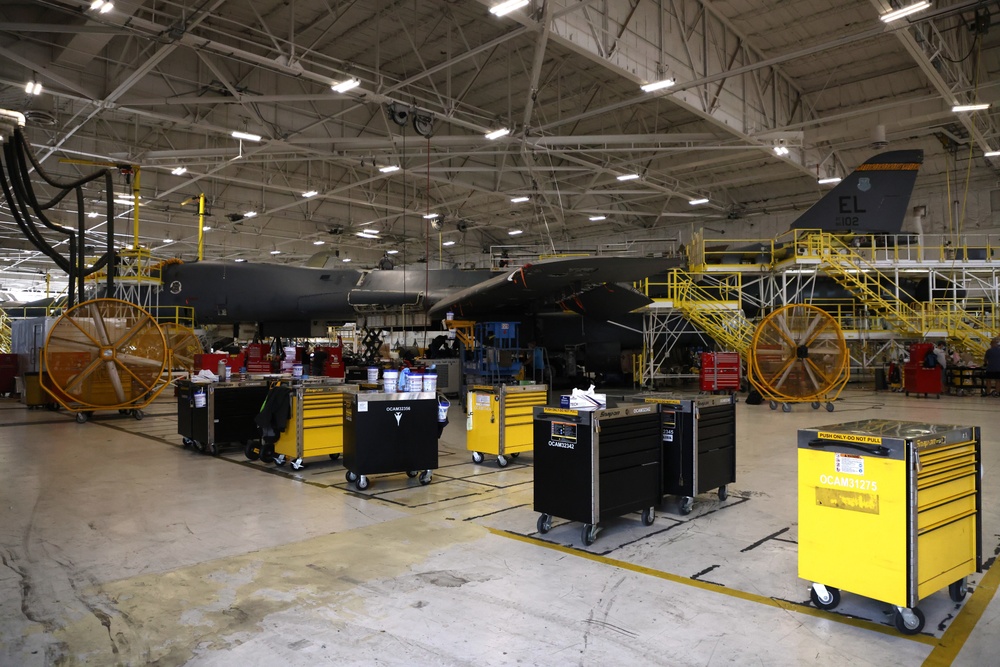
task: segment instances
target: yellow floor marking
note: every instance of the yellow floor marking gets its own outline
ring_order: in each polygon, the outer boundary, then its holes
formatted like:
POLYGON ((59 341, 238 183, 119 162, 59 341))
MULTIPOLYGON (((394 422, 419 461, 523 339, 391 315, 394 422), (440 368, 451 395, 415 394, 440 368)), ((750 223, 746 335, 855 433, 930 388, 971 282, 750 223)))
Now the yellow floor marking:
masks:
POLYGON ((924 634, 909 636, 900 634, 894 627, 883 626, 873 622, 832 613, 810 607, 700 581, 596 554, 493 528, 486 528, 493 534, 528 543, 600 563, 684 585, 736 598, 832 621, 895 637, 914 641, 931 646, 938 646, 939 639, 924 634))
POLYGON ((995 560, 993 566, 988 570, 958 614, 923 664, 926 667, 943 667, 951 665, 995 595, 1000 584, 1000 566, 995 560))

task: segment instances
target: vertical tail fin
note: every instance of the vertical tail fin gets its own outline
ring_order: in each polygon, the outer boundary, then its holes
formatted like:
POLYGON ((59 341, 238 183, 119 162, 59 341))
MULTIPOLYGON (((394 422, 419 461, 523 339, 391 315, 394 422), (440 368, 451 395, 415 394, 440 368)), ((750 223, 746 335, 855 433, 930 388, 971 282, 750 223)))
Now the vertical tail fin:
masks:
POLYGON ((863 163, 792 224, 791 229, 819 229, 823 231, 894 234, 900 232, 905 217, 916 178, 923 159, 923 150, 903 150, 883 153, 875 156, 863 163))

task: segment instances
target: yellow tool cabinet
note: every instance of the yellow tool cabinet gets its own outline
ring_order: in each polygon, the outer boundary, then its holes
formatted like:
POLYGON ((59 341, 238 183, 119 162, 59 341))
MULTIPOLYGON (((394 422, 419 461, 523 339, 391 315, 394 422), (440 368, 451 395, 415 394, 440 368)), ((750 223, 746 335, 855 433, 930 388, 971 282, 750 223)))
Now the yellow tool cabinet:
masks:
POLYGON ((287 460, 295 470, 303 468, 303 458, 327 455, 332 459, 338 459, 343 451, 345 409, 350 406, 357 387, 353 385, 340 384, 311 386, 307 384, 299 384, 293 388, 290 398, 290 418, 284 431, 274 446, 274 464, 282 466, 287 460))
POLYGON ((472 458, 475 463, 483 462, 485 454, 495 455, 499 466, 504 467, 509 463, 507 456, 516 457, 523 451, 530 451, 533 447, 533 407, 547 404, 548 389, 546 384, 534 385, 474 385, 469 388, 467 396, 467 449, 472 452, 472 458))
POLYGON ((946 587, 956 603, 965 598, 967 576, 982 569, 981 482, 981 437, 979 428, 871 419, 798 431, 798 469, 799 577, 813 582, 810 596, 817 607, 830 610, 840 603, 840 589, 894 605, 896 628, 906 634, 916 634, 923 628, 924 618, 917 606, 920 600, 946 587))

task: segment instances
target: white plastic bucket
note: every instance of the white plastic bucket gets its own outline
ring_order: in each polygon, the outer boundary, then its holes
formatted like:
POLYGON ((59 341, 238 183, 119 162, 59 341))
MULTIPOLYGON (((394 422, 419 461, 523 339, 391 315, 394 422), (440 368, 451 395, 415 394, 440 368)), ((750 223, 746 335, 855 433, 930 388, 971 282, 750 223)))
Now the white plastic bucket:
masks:
POLYGON ((446 422, 448 417, 448 410, 449 412, 450 402, 443 396, 438 395, 438 422, 446 422))
POLYGON ((399 371, 395 370, 385 370, 383 373, 384 391, 388 393, 396 392, 399 374, 399 371))
POLYGON ((367 370, 367 379, 368 383, 373 384, 377 383, 379 375, 379 367, 369 367, 367 370))
POLYGON ((207 398, 204 389, 202 389, 195 392, 194 397, 194 406, 197 408, 204 408, 207 403, 207 398))
POLYGON ((292 373, 293 377, 297 378, 301 378, 302 374, 303 368, 301 364, 293 364, 292 369, 292 373))
POLYGON ((422 376, 423 378, 422 391, 427 392, 436 392, 437 386, 437 373, 426 373, 422 376))
POLYGON ((423 388, 423 380, 424 376, 420 374, 411 374, 407 377, 407 386, 406 390, 409 392, 420 392, 423 388))

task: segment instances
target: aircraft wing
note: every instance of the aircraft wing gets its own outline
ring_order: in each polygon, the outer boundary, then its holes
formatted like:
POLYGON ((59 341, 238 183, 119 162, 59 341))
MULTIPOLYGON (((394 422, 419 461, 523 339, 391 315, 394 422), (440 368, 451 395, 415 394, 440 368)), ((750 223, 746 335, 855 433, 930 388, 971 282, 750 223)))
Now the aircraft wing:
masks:
POLYGON ((616 283, 607 283, 559 301, 559 305, 565 309, 583 315, 606 320, 621 316, 649 305, 654 300, 628 285, 616 283))
POLYGON ((588 288, 609 283, 626 283, 644 278, 680 265, 682 258, 644 257, 606 257, 602 256, 545 260, 513 269, 473 286, 449 295, 436 302, 429 310, 430 317, 442 317, 447 312, 453 312, 460 318, 471 317, 507 308, 523 306, 530 301, 559 301, 588 288))

